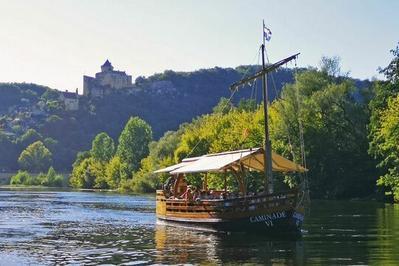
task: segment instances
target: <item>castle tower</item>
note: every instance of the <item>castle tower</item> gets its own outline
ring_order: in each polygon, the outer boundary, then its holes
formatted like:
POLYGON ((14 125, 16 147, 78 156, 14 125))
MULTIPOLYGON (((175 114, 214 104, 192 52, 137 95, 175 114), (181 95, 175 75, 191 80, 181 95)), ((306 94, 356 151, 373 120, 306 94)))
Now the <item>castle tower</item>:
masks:
POLYGON ((128 75, 123 71, 115 71, 111 63, 107 59, 101 67, 101 72, 96 73, 94 77, 87 76, 83 76, 83 95, 94 98, 95 97, 102 97, 109 94, 113 93, 115 90, 132 88, 132 76, 128 75))
POLYGON ((114 69, 112 65, 109 61, 108 58, 103 65, 101 67, 101 71, 104 72, 113 71, 113 69, 114 69))

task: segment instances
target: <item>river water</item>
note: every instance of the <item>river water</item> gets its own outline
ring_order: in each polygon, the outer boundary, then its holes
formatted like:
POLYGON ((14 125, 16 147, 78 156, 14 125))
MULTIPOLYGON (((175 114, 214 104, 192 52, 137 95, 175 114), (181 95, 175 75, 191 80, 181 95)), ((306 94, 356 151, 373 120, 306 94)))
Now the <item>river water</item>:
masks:
POLYGON ((129 196, 105 193, 81 192, 68 192, 0 189, 0 265, 88 265, 109 264, 136 265, 165 264, 212 264, 251 265, 256 264, 323 265, 327 264, 340 265, 363 265, 367 264, 392 265, 399 265, 399 206, 374 202, 354 201, 312 201, 310 214, 306 215, 303 236, 298 239, 272 239, 262 236, 239 234, 226 234, 207 232, 167 225, 157 224, 155 216, 155 203, 153 195, 137 196, 129 196))

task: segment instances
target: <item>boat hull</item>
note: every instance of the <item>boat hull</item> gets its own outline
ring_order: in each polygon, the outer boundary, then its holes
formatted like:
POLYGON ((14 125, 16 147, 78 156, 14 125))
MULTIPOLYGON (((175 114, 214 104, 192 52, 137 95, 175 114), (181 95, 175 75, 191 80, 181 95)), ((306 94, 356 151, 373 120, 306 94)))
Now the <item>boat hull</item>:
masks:
POLYGON ((193 227, 211 229, 217 231, 228 231, 235 232, 240 231, 270 234, 296 234, 300 232, 304 217, 302 204, 297 204, 296 198, 296 193, 286 193, 282 194, 242 198, 231 200, 204 201, 194 202, 190 202, 182 200, 170 199, 162 199, 162 195, 157 195, 157 218, 163 221, 176 224, 193 227))

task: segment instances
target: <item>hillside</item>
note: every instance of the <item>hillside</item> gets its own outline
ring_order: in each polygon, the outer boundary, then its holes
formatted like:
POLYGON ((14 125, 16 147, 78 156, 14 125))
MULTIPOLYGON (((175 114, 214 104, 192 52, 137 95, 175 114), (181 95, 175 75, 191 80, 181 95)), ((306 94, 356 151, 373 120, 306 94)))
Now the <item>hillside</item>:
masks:
MULTIPOLYGON (((73 111, 68 111, 60 98, 61 92, 33 84, 0 84, 0 127, 2 131, 0 138, 0 150, 9 149, 9 154, 0 156, 0 169, 13 170, 17 169, 17 159, 21 151, 34 141, 40 139, 44 141, 53 154, 54 166, 60 170, 69 170, 76 157, 77 152, 89 149, 93 137, 100 132, 105 131, 115 139, 130 116, 138 116, 144 119, 152 126, 155 140, 161 137, 166 131, 177 129, 181 123, 189 122, 195 117, 205 113, 209 113, 222 97, 230 97, 229 85, 247 75, 254 73, 260 67, 256 66, 242 66, 235 68, 222 68, 218 67, 191 72, 180 72, 168 71, 148 77, 138 77, 135 82, 135 89, 129 92, 119 91, 103 98, 91 99, 79 96, 79 110, 73 111), (25 134, 30 127, 39 133, 33 137, 25 134)), ((273 78, 269 78, 269 87, 272 100, 285 84, 293 81, 293 70, 283 68, 273 74, 273 78)), ((235 102, 242 98, 252 98, 259 101, 261 97, 260 83, 242 89, 231 98, 235 102)), ((356 81, 359 88, 367 86, 368 82, 364 81, 356 81)))

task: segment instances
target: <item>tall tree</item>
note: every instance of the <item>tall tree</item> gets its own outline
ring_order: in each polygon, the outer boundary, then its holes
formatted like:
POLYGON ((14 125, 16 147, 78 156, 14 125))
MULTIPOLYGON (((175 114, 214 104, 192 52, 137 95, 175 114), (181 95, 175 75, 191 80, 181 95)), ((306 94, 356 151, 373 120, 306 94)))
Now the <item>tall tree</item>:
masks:
POLYGON ((1 131, 0 132, 0 170, 6 170, 13 169, 18 167, 17 162, 18 155, 20 151, 19 150, 17 146, 12 142, 8 136, 1 131))
POLYGON ((321 71, 315 70, 307 71, 297 74, 295 83, 286 86, 282 93, 282 99, 275 102, 272 107, 272 135, 276 149, 287 156, 294 154, 295 159, 299 161, 301 157, 300 146, 300 130, 298 119, 302 122, 305 150, 309 172, 310 188, 313 196, 318 197, 345 198, 366 196, 373 192, 375 177, 375 162, 367 155, 368 144, 366 127, 368 122, 368 114, 367 103, 360 102, 354 96, 357 89, 350 80, 341 76, 337 76, 339 66, 338 62, 334 63, 330 60, 324 60, 329 64, 322 66, 321 71))
POLYGON ((387 80, 375 82, 374 87, 374 98, 370 103, 371 115, 369 127, 369 134, 370 142, 369 153, 380 160, 379 167, 382 172, 377 184, 386 188, 388 192, 393 194, 394 200, 399 202, 399 113, 399 44, 395 49, 391 51, 394 57, 390 63, 386 68, 380 70, 385 76, 387 80))
POLYGON ((131 117, 127 123, 121 134, 119 138, 119 146, 118 144, 117 154, 121 159, 123 163, 126 163, 131 171, 135 171, 139 168, 141 160, 148 155, 149 149, 148 145, 152 139, 152 131, 150 126, 143 120, 137 117, 131 117))
POLYGON ((95 138, 92 143, 92 147, 91 151, 92 157, 100 162, 105 163, 109 161, 113 156, 115 152, 115 147, 113 139, 110 136, 104 132, 98 134, 95 138))
POLYGON ((50 166, 52 162, 52 154, 45 146, 41 141, 36 141, 27 147, 21 154, 18 161, 22 169, 34 172, 46 171, 50 166))
POLYGON ((42 136, 34 129, 28 129, 17 141, 22 147, 26 147, 31 144, 37 141, 42 140, 42 136))

